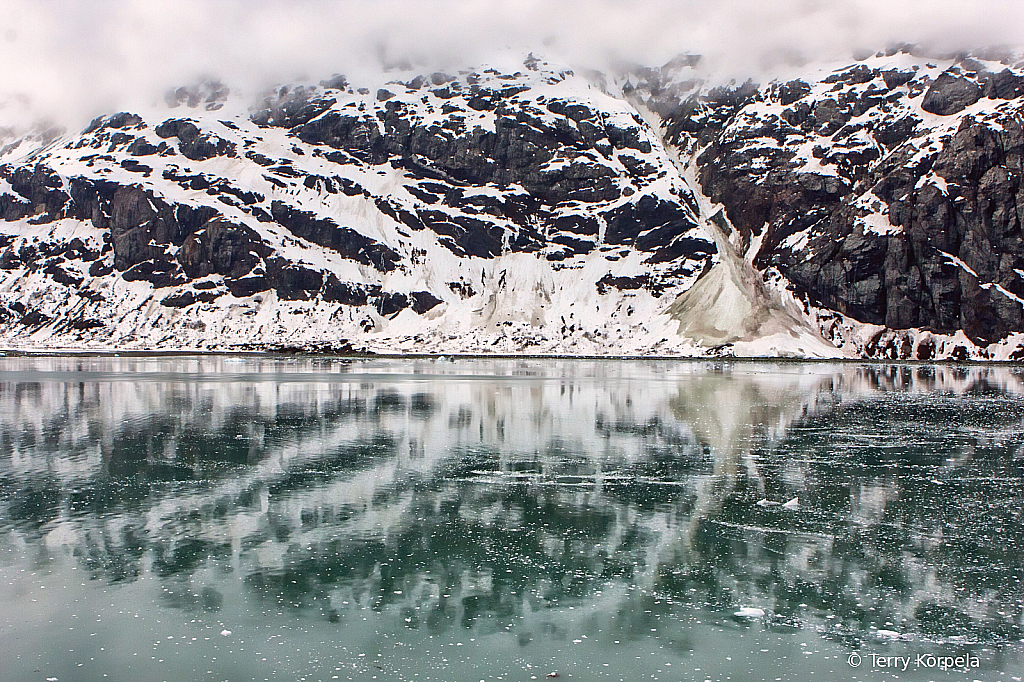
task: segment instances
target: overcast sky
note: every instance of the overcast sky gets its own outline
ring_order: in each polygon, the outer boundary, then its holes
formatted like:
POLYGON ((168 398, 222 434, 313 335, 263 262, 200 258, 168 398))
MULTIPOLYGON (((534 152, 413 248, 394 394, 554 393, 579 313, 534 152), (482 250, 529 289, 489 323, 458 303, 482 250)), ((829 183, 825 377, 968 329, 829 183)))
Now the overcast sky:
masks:
POLYGON ((305 78, 319 79, 338 72, 356 76, 361 68, 375 68, 380 59, 419 62, 429 69, 481 63, 495 48, 532 49, 579 67, 601 68, 613 59, 659 65, 680 52, 703 53, 709 63, 731 74, 758 77, 768 65, 802 59, 844 58, 857 49, 877 50, 897 41, 928 43, 949 50, 1001 44, 1024 45, 1024 0, 381 0, 358 2, 351 0, 0 0, 0 93, 19 93, 30 97, 36 110, 71 113, 71 118, 125 108, 177 86, 211 75, 250 87, 305 78))

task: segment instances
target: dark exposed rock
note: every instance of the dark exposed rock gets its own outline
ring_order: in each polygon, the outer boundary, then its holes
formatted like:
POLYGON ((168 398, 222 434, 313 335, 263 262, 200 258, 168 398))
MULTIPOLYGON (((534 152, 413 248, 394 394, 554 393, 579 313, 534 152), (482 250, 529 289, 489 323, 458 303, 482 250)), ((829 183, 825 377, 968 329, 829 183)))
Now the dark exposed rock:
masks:
POLYGON ((668 243, 661 246, 654 251, 653 255, 643 261, 648 264, 657 264, 672 261, 684 256, 690 259, 703 260, 706 265, 710 264, 710 257, 718 251, 715 244, 702 239, 684 235, 671 236, 665 233, 665 238, 669 239, 668 243))
POLYGON ((165 258, 153 258, 133 265, 122 273, 122 278, 127 281, 146 281, 150 283, 156 288, 160 288, 181 285, 187 281, 187 277, 178 264, 165 258))
POLYGON ((0 269, 7 270, 11 270, 16 269, 22 266, 21 260, 17 253, 12 249, 4 249, 0 254, 0 269))
POLYGON ((115 258, 114 264, 117 269, 122 271, 142 262, 163 254, 163 249, 150 246, 151 239, 147 224, 158 215, 145 191, 136 186, 126 186, 117 188, 110 206, 111 220, 111 229, 115 258))
POLYGON ((230 205, 250 205, 264 201, 266 197, 256 192, 243 190, 231 184, 228 180, 212 175, 202 173, 192 174, 180 172, 174 169, 167 169, 162 174, 163 178, 174 181, 182 188, 196 190, 206 190, 209 195, 217 195, 219 199, 230 205), (238 202, 227 200, 228 196, 236 198, 238 202))
POLYGON ((59 174, 42 164, 31 166, 0 166, 0 177, 8 182, 17 195, 5 194, 0 197, 0 209, 4 220, 16 220, 30 216, 36 216, 35 223, 47 223, 60 217, 70 198, 65 190, 63 181, 59 174))
POLYGON ((195 161, 202 161, 218 156, 227 156, 232 157, 236 155, 236 145, 212 133, 202 133, 198 127, 193 121, 186 119, 169 119, 159 125, 154 129, 158 136, 165 138, 175 137, 179 140, 178 149, 185 157, 195 161))
POLYGON ((596 237, 600 231, 600 227, 597 216, 585 215, 565 215, 558 216, 550 220, 550 224, 554 226, 559 232, 596 237))
POLYGON ((211 302, 220 296, 222 292, 207 290, 200 290, 186 289, 170 295, 164 298, 159 302, 166 307, 185 308, 197 302, 211 302))
POLYGON ((803 289, 813 293, 814 299, 820 303, 861 320, 877 323, 881 322, 886 297, 880 264, 884 261, 887 244, 885 237, 851 230, 836 242, 825 245, 806 261, 797 256, 791 261, 783 260, 779 265, 793 282, 803 289))
POLYGON ((89 267, 89 275, 92 277, 102 277, 111 274, 114 270, 114 264, 97 260, 89 267))
POLYGON ((331 89, 346 90, 349 85, 344 75, 336 74, 330 78, 320 81, 320 86, 326 89, 331 89))
POLYGON ((274 165, 276 161, 256 152, 249 151, 245 153, 246 157, 258 164, 265 167, 274 165))
POLYGON ((385 317, 390 317, 396 314, 410 305, 409 297, 405 293, 384 292, 377 300, 375 306, 379 314, 385 317))
POLYGON ((281 177, 290 178, 296 178, 303 177, 304 173, 294 168, 289 161, 282 161, 280 164, 272 168, 271 172, 281 177))
POLYGON ((826 77, 822 82, 827 83, 835 83, 858 84, 866 83, 874 79, 877 73, 863 64, 857 64, 826 77))
POLYGON ((67 215, 76 219, 86 221, 91 221, 96 228, 101 230, 109 228, 111 202, 119 186, 116 182, 99 180, 78 176, 69 179, 71 201, 66 210, 67 215))
POLYGON ((751 80, 747 80, 742 84, 738 86, 723 86, 712 89, 706 97, 707 101, 719 106, 735 107, 746 103, 752 99, 758 92, 758 85, 751 80))
POLYGON ((982 98, 982 88, 973 80, 960 76, 955 75, 947 71, 940 74, 928 88, 921 105, 923 110, 933 114, 945 116, 958 113, 982 98))
MULTIPOLYGON (((1024 285, 1017 271, 1024 269, 1024 248, 1020 228, 1020 162, 1024 146, 1019 120, 1003 118, 998 129, 967 119, 934 160, 916 167, 902 162, 899 154, 881 167, 874 193, 888 201, 889 220, 901 231, 888 235, 862 232, 852 226, 858 214, 835 206, 821 215, 827 226, 818 242, 812 242, 807 251, 790 253, 766 245, 779 243, 770 235, 781 226, 771 213, 763 214, 769 231, 756 262, 762 267, 775 266, 817 303, 851 315, 857 319, 895 329, 922 327, 949 334, 961 328, 975 341, 982 344, 1002 338, 1012 330, 1022 329, 1022 306, 1010 297, 1024 297, 1024 285), (947 190, 919 179, 931 170, 941 177, 947 190), (1009 296, 987 284, 996 282, 1009 296)), ((789 198, 787 202, 809 216, 825 206, 820 194, 789 198)), ((745 194, 722 196, 745 230, 754 225, 741 220, 750 205, 749 197, 740 207, 732 208, 745 194)))
MULTIPOLYGON (((63 254, 68 260, 75 259, 82 260, 86 262, 90 262, 99 258, 99 252, 86 246, 85 242, 77 237, 68 243, 68 247, 63 254)), ((1 241, 0 246, 4 246, 1 241)))
POLYGON ((484 96, 478 94, 470 98, 467 102, 467 106, 472 109, 478 111, 493 111, 496 107, 495 101, 491 98, 484 96))
POLYGON ((83 278, 69 272, 58 262, 52 262, 43 269, 44 273, 49 275, 57 282, 66 286, 78 286, 82 283, 83 278))
POLYGON ((878 142, 887 148, 891 149, 905 142, 910 139, 921 120, 915 116, 909 115, 881 125, 874 131, 873 136, 878 142))
POLYGON ((471 284, 464 281, 460 281, 458 282, 449 282, 448 286, 451 291, 456 294, 462 299, 470 298, 477 294, 476 293, 471 284))
POLYGON ((6 221, 15 221, 32 214, 33 209, 31 201, 19 195, 10 193, 0 195, 0 218, 6 221))
POLYGON ((130 172, 141 173, 148 177, 152 171, 152 167, 143 164, 133 159, 125 159, 120 164, 124 169, 130 172))
POLYGON ((42 326, 51 321, 51 318, 36 310, 32 310, 24 315, 18 320, 20 324, 27 326, 36 327, 42 326))
POLYGON ((640 275, 632 277, 618 277, 608 274, 601 278, 596 284, 596 289, 599 294, 604 294, 611 289, 622 290, 636 290, 648 287, 650 284, 650 275, 640 275))
POLYGON ((164 244, 181 245, 190 234, 216 215, 216 210, 210 207, 168 204, 148 191, 136 186, 119 186, 115 191, 108 204, 97 210, 109 210, 109 217, 104 222, 109 224, 114 254, 114 266, 119 270, 126 270, 132 266, 153 258, 161 258, 165 252, 164 244))
POLYGON ((204 83, 186 87, 180 87, 170 91, 165 96, 165 101, 169 107, 186 106, 190 108, 196 108, 202 105, 205 110, 211 111, 219 109, 230 93, 229 88, 218 81, 208 81, 204 83))
POLYGON ((106 326, 104 322, 100 320, 91 318, 78 318, 71 321, 70 326, 72 329, 86 331, 104 327, 106 326))
POLYGON ((649 195, 644 197, 635 203, 627 203, 603 216, 607 224, 605 235, 606 242, 610 244, 635 244, 641 250, 653 250, 671 240, 671 238, 694 227, 695 223, 692 214, 678 204, 659 200, 649 195))
POLYGON ((146 156, 158 153, 161 150, 156 146, 148 142, 142 137, 134 139, 136 140, 128 147, 128 153, 134 156, 146 156))
POLYGON ((101 115, 93 119, 86 127, 82 132, 83 136, 84 135, 90 134, 100 129, 104 122, 105 117, 101 115))
MULTIPOLYGON (((725 163, 705 163, 701 171, 701 180, 706 192, 716 201, 724 203, 730 220, 739 231, 744 245, 754 236, 767 229, 761 252, 768 252, 790 235, 800 231, 819 221, 836 210, 849 187, 838 178, 810 173, 795 173, 783 170, 770 171, 764 178, 753 177, 744 171, 741 165, 730 160, 730 152, 720 149, 715 152, 725 163)), ((770 264, 759 261, 758 265, 765 266, 770 264)))
POLYGON ((325 144, 338 149, 342 149, 361 161, 376 165, 384 162, 387 158, 384 141, 375 118, 364 116, 354 116, 330 111, 294 129, 300 140, 312 144, 325 144))
POLYGON ((313 174, 307 176, 303 182, 303 185, 308 188, 333 194, 337 192, 333 179, 328 177, 313 174))
POLYGON ((272 258, 267 261, 267 278, 272 287, 276 289, 279 297, 285 300, 307 300, 314 297, 322 289, 324 282, 323 273, 298 264, 293 264, 280 258, 272 258))
POLYGON ((830 136, 844 126, 850 117, 850 111, 834 99, 827 98, 818 101, 813 107, 808 120, 813 122, 811 126, 820 134, 824 136, 830 136))
POLYGON ((215 135, 207 134, 187 142, 181 141, 178 146, 180 152, 189 159, 196 161, 201 161, 220 156, 234 157, 236 148, 234 144, 215 135))
POLYGON ((809 84, 801 80, 793 80, 779 86, 778 91, 778 97, 780 104, 787 106, 801 99, 812 91, 809 84))
POLYGON ((990 77, 985 84, 983 91, 984 96, 994 99, 1014 99, 1024 94, 1024 76, 1017 75, 1006 69, 990 77))
POLYGON ((110 128, 115 129, 120 129, 138 126, 143 123, 143 119, 138 115, 127 112, 121 112, 108 117, 100 116, 93 120, 82 133, 89 134, 110 128))
POLYGON ((443 301, 427 291, 418 291, 409 294, 412 309, 418 314, 423 314, 428 311, 441 304, 443 301))
POLYGON ((333 272, 326 276, 321 296, 325 301, 336 302, 352 306, 362 306, 367 304, 370 299, 380 295, 380 288, 374 285, 369 287, 362 285, 341 281, 333 272))
MULTIPOLYGON (((383 125, 370 116, 330 111, 294 131, 305 142, 332 146, 363 162, 377 164, 391 157, 393 166, 407 170, 413 177, 438 181, 448 188, 466 185, 521 183, 528 193, 523 201, 494 202, 483 207, 483 212, 507 218, 522 227, 509 242, 512 249, 538 250, 532 218, 541 206, 573 201, 589 203, 619 199, 621 191, 614 181, 615 174, 607 165, 596 163, 585 153, 588 148, 634 150, 646 155, 652 149, 639 127, 606 126, 591 109, 578 103, 555 100, 545 103, 549 110, 572 121, 536 119, 521 111, 513 112, 502 109, 506 100, 523 89, 519 86, 496 90, 474 85, 468 106, 501 110, 493 131, 453 129, 455 134, 438 135, 436 129, 411 126, 406 103, 388 98, 384 106, 383 125), (555 150, 567 147, 570 162, 547 168, 555 150)), ((460 255, 497 256, 503 248, 504 232, 488 221, 431 210, 409 211, 390 202, 377 202, 381 211, 413 229, 430 229, 448 238, 441 243, 460 255)), ((634 210, 639 222, 626 228, 636 234, 666 225, 670 212, 679 220, 673 229, 695 224, 685 209, 672 209, 667 205, 658 211, 634 210)), ((656 170, 643 160, 625 155, 619 157, 636 178, 651 176, 656 170)), ((465 197, 456 197, 446 188, 444 203, 475 214, 465 197)), ((409 191, 429 205, 439 202, 419 184, 409 191)), ((610 217, 611 221, 624 225, 631 219, 627 210, 610 217)), ((306 178, 305 182, 330 192, 330 185, 324 180, 306 178)), ((573 247, 584 252, 593 246, 580 243, 573 247)))
POLYGON ((550 239, 551 243, 564 246, 562 253, 568 256, 574 256, 588 253, 594 249, 597 244, 593 241, 585 239, 580 239, 567 235, 556 235, 550 239))
POLYGON ((164 138, 174 137, 184 141, 190 141, 196 139, 200 134, 200 130, 194 122, 188 119, 169 119, 155 127, 154 131, 159 137, 164 138))
MULTIPOLYGON (((803 99, 810 91, 797 82, 777 85, 767 95, 785 105, 781 125, 768 117, 745 120, 718 137, 737 109, 714 103, 707 96, 691 100, 665 116, 669 137, 685 148, 692 144, 709 145, 698 161, 703 189, 713 200, 724 203, 731 222, 740 232, 741 251, 759 234, 760 249, 753 263, 759 268, 775 267, 809 300, 862 320, 895 328, 923 327, 948 334, 962 328, 979 343, 1002 338, 1010 329, 1020 329, 1022 282, 1018 216, 1021 204, 1019 122, 1007 115, 993 126, 967 121, 936 155, 907 144, 921 134, 921 120, 912 114, 890 115, 906 93, 888 91, 918 82, 913 71, 874 71, 861 64, 828 77, 834 90, 812 104, 803 99), (799 135, 823 140, 813 155, 838 175, 792 172, 785 149, 755 143, 758 139, 773 138, 780 144, 799 135), (856 222, 865 212, 847 204, 870 187, 896 229, 887 235, 861 229, 856 222), (784 245, 789 237, 807 229, 807 241, 796 250, 784 245), (890 152, 886 154, 863 141, 865 133, 890 152), (881 115, 850 122, 871 109, 881 115), (935 184, 922 180, 931 171, 940 177, 935 184), (881 75, 885 89, 872 81, 881 75)), ((1018 76, 1009 70, 995 75, 960 65, 967 77, 952 69, 932 83, 923 109, 942 115, 957 114, 983 96, 1007 98, 1019 97, 1018 76)), ((913 353, 903 340, 884 352, 900 357, 913 353)))
POLYGON ((431 204, 437 203, 439 201, 439 197, 428 192, 424 191, 415 185, 406 185, 406 189, 414 196, 418 199, 426 203, 431 204))
POLYGON ((392 292, 386 292, 380 295, 376 302, 377 311, 383 316, 390 317, 407 308, 411 308, 418 314, 423 314, 443 302, 439 299, 425 290, 408 294, 392 292))
POLYGON ((386 272, 393 270, 400 259, 399 255, 387 246, 374 241, 349 228, 340 226, 330 218, 318 218, 315 214, 296 209, 280 201, 273 201, 271 212, 274 220, 296 235, 311 242, 333 249, 345 257, 367 265, 371 265, 381 271, 386 272))
POLYGON ((881 75, 885 83, 887 88, 892 89, 912 81, 915 75, 913 71, 904 71, 896 69, 882 71, 881 75))
MULTIPOLYGON (((234 224, 222 218, 214 218, 203 225, 201 229, 191 234, 186 238, 177 254, 178 261, 189 278, 196 279, 215 273, 234 280, 239 280, 252 272, 265 256, 269 255, 269 248, 262 241, 257 233, 247 226, 234 224)), ((264 287, 256 291, 264 290, 269 287, 264 280, 264 287)))
POLYGON ((231 294, 240 298, 248 297, 268 290, 272 288, 271 284, 263 272, 257 269, 247 275, 236 279, 228 279, 225 283, 231 294))
POLYGON ((452 216, 444 211, 419 210, 416 217, 421 225, 443 236, 440 243, 458 255, 465 255, 483 258, 492 258, 502 254, 504 230, 490 222, 465 216, 452 216))
MULTIPOLYGON (((1016 272, 1024 268, 1024 244, 1021 233, 1020 207, 1024 198, 1021 187, 1021 159, 1024 152, 1024 135, 1019 118, 1009 116, 1001 120, 997 130, 966 118, 951 143, 947 144, 935 161, 934 171, 945 179, 949 188, 949 197, 919 190, 909 197, 921 206, 922 215, 948 215, 944 240, 923 233, 926 225, 913 223, 916 214, 911 215, 910 230, 917 238, 959 258, 974 274, 963 268, 956 268, 961 292, 960 315, 954 322, 972 338, 993 340, 1021 327, 1024 317, 1021 305, 1006 295, 981 284, 994 281, 1013 296, 1024 297, 1024 283, 1016 272)), ((949 262, 948 256, 937 253, 932 260, 949 262)))
MULTIPOLYGON (((333 98, 320 96, 316 89, 299 86, 293 88, 283 87, 273 94, 265 98, 261 108, 254 112, 250 118, 256 125, 290 128, 305 124, 331 108, 337 100, 333 98)), ((345 84, 343 75, 340 82, 335 79, 330 81, 325 87, 337 87, 345 84)))

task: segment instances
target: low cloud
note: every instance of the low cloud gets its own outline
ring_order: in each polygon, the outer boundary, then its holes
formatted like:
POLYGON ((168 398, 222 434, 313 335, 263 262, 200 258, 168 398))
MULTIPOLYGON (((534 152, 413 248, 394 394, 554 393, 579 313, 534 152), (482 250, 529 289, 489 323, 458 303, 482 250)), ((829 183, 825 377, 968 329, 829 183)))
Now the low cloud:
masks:
POLYGON ((937 51, 965 51, 982 47, 1023 44, 1024 4, 1016 0, 771 0, 376 0, 368 3, 351 0, 5 0, 0 12, 0 95, 27 97, 32 109, 72 123, 100 113, 143 105, 159 99, 167 89, 213 77, 249 88, 345 72, 352 80, 387 63, 409 62, 430 69, 479 64, 506 50, 533 51, 577 67, 602 68, 615 61, 658 65, 683 52, 702 53, 710 69, 732 77, 760 78, 783 65, 819 59, 844 59, 859 50, 878 50, 899 42, 918 43, 937 51))

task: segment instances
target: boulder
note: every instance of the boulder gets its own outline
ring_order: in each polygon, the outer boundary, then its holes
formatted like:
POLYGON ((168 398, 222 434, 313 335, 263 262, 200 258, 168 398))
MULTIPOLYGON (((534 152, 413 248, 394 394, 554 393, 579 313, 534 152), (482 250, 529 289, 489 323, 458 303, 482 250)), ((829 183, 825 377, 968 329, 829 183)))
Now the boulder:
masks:
POLYGON ((983 92, 982 87, 975 81, 962 76, 955 75, 947 71, 939 75, 927 90, 921 104, 922 110, 941 116, 949 116, 960 112, 981 99, 983 92))

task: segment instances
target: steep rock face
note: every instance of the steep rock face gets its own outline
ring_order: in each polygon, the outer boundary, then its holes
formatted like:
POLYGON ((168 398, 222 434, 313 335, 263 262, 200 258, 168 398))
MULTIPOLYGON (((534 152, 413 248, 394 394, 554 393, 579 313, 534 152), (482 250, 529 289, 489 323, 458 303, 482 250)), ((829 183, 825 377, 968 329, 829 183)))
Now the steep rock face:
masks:
MULTIPOLYGON (((505 234, 491 218, 507 221, 513 232, 506 248, 530 253, 550 245, 551 235, 538 232, 537 224, 550 223, 566 234, 556 235, 554 241, 566 247, 560 255, 589 253, 603 230, 603 243, 639 246, 663 260, 709 253, 707 244, 677 240, 696 225, 692 199, 681 183, 669 188, 668 198, 643 190, 669 172, 662 163, 650 163, 653 146, 638 117, 601 108, 597 103, 556 96, 537 95, 515 75, 486 79, 471 73, 465 83, 435 73, 438 86, 428 90, 423 79, 405 84, 405 92, 424 95, 402 98, 389 91, 374 112, 347 104, 338 109, 338 97, 307 89, 283 94, 252 116, 261 125, 287 128, 290 135, 312 145, 326 145, 343 153, 327 152, 327 158, 344 164, 348 157, 371 165, 389 162, 407 175, 406 189, 419 200, 410 206, 390 201, 379 207, 413 230, 429 229, 447 238, 441 241, 457 255, 491 258, 503 252, 505 234), (498 196, 472 196, 464 187, 497 186, 498 196), (637 243, 640 233, 657 235, 637 243)), ((565 76, 548 76, 549 85, 557 85, 565 76)))
POLYGON ((1020 185, 1022 152, 1024 145, 1019 114, 1009 113, 984 122, 965 116, 959 128, 935 158, 931 173, 911 187, 894 188, 889 210, 892 223, 902 228, 901 235, 890 237, 884 271, 888 293, 884 322, 894 328, 929 326, 939 330, 963 329, 971 339, 994 341, 1023 328, 1021 302, 1024 298, 1024 257, 1019 208, 1024 201, 1020 185), (906 304, 918 292, 924 292, 918 305, 906 304))
MULTIPOLYGON (((818 78, 736 88, 733 101, 697 91, 673 107, 662 104, 671 141, 682 148, 703 148, 697 162, 704 193, 725 207, 738 246, 768 278, 778 272, 805 303, 836 311, 862 322, 898 330, 915 329, 950 335, 961 331, 980 348, 1023 330, 1024 262, 1020 228, 1021 88, 1024 76, 1000 65, 969 59, 938 64, 900 53, 877 56, 818 78)), ((934 349, 922 347, 919 356, 930 356, 934 349)), ((914 349, 899 348, 899 355, 915 354, 914 349)), ((642 96, 659 99, 648 90, 642 96)))

